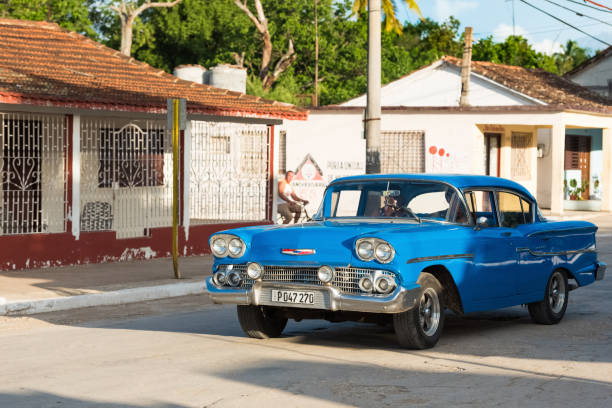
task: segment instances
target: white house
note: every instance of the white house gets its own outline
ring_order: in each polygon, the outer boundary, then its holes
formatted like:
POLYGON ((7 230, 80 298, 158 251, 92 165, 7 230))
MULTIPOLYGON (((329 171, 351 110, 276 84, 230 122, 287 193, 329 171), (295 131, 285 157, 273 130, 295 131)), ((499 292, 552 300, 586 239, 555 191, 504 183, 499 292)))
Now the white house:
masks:
MULTIPOLYGON (((562 213, 564 209, 610 210, 612 203, 612 134, 612 110, 604 98, 567 80, 541 70, 475 61, 471 63, 469 106, 459 106, 461 86, 461 61, 453 57, 445 57, 382 87, 382 132, 381 163, 383 172, 441 172, 485 174, 513 179, 525 185, 537 198, 543 208, 550 208, 553 213, 562 213)), ((365 145, 363 130, 365 94, 340 105, 312 108, 307 121, 287 123, 280 127, 279 170, 288 169, 297 170, 311 162, 317 163, 323 181, 316 182, 303 176, 298 177, 297 186, 305 191, 311 201, 318 202, 325 183, 339 175, 364 173, 365 169, 365 145)))
POLYGON ((606 49, 600 52, 593 57, 578 66, 566 74, 565 77, 576 83, 589 89, 592 91, 607 97, 612 101, 612 45, 606 49))

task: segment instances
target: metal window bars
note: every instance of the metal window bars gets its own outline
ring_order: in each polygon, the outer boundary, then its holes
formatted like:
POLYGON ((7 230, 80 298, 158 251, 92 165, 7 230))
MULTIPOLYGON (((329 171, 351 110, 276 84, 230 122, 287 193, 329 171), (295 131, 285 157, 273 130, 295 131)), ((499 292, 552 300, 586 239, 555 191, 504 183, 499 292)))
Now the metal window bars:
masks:
POLYGON ((66 228, 67 194, 67 119, 61 115, 0 112, 0 235, 6 235, 65 232, 66 228))
POLYGON ((191 126, 190 181, 190 225, 199 224, 239 221, 262 220, 266 218, 268 180, 269 176, 269 133, 266 125, 255 125, 193 121, 191 126))
POLYGON ((118 238, 138 237, 147 235, 151 228, 170 226, 172 217, 172 156, 170 134, 165 128, 165 122, 152 120, 131 120, 116 118, 85 118, 81 119, 81 219, 82 231, 115 230, 118 238))

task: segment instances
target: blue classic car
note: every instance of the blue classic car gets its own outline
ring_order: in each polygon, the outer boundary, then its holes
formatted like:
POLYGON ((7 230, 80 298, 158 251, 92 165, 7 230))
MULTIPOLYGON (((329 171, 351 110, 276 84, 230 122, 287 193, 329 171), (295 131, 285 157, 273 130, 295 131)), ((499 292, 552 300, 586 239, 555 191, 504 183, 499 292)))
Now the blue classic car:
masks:
POLYGON ((606 266, 597 259, 595 235, 597 227, 591 223, 580 221, 551 222, 543 218, 532 195, 521 185, 507 179, 467 175, 399 175, 358 176, 337 179, 327 187, 322 203, 312 222, 288 226, 271 225, 234 229, 211 235, 209 243, 215 258, 212 276, 205 282, 213 302, 236 304, 241 327, 249 337, 264 338, 280 336, 289 319, 324 319, 334 322, 351 320, 383 324, 392 323, 400 345, 409 348, 424 349, 436 345, 444 326, 446 308, 460 314, 526 304, 533 322, 556 325, 564 316, 570 291, 604 278, 606 266))

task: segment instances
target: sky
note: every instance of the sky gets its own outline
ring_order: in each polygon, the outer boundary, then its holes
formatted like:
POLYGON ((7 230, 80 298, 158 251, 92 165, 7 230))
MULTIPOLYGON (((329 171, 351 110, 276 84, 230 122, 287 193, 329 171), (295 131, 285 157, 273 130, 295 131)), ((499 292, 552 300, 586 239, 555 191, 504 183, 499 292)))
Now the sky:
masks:
MULTIPOLYGON (((446 21, 452 15, 461 22, 461 31, 467 26, 473 26, 475 40, 492 35, 495 41, 500 42, 513 33, 513 2, 514 4, 514 32, 527 38, 536 50, 548 54, 561 51, 561 45, 571 39, 578 42, 579 46, 589 48, 593 54, 597 50, 606 49, 606 45, 581 33, 530 7, 519 0, 416 0, 424 17, 440 22, 446 21)), ((583 6, 575 3, 588 4, 583 0, 524 0, 529 3, 561 19, 593 36, 612 45, 612 12, 604 12, 583 6), (611 24, 609 25, 584 17, 578 16, 574 13, 563 9, 551 3, 558 4, 611 24)), ((417 16, 405 6, 399 6, 398 17, 402 20, 417 22, 417 16)), ((597 3, 612 8, 612 0, 593 0, 597 3)))

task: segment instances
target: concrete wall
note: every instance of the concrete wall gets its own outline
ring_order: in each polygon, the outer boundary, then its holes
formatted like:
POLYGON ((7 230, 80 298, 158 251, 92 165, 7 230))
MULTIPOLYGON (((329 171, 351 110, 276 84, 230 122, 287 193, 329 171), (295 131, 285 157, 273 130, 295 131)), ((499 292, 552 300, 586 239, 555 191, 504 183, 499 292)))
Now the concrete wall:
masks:
MULTIPOLYGON (((459 106, 461 83, 460 68, 446 64, 438 64, 419 71, 384 86, 382 90, 382 106, 459 106)), ((534 101, 508 89, 500 86, 473 73, 470 78, 470 90, 469 101, 472 106, 501 106, 534 105, 534 101)), ((357 98, 345 102, 341 106, 365 106, 367 96, 363 95, 357 98)))
MULTIPOLYGON (((360 111, 346 112, 335 112, 331 111, 322 113, 314 111, 310 113, 308 121, 287 121, 281 126, 276 127, 277 141, 279 132, 286 131, 286 162, 287 170, 297 171, 299 166, 309 154, 322 173, 322 180, 306 180, 297 178, 293 183, 299 196, 310 201, 307 207, 309 214, 316 212, 320 203, 325 186, 335 179, 340 177, 365 173, 365 140, 363 136, 363 115, 360 111)), ((285 175, 277 175, 276 182, 281 179, 285 175)))
POLYGON ((570 77, 572 81, 577 83, 605 96, 612 97, 609 93, 608 88, 608 81, 612 79, 612 55, 590 66, 570 77))

